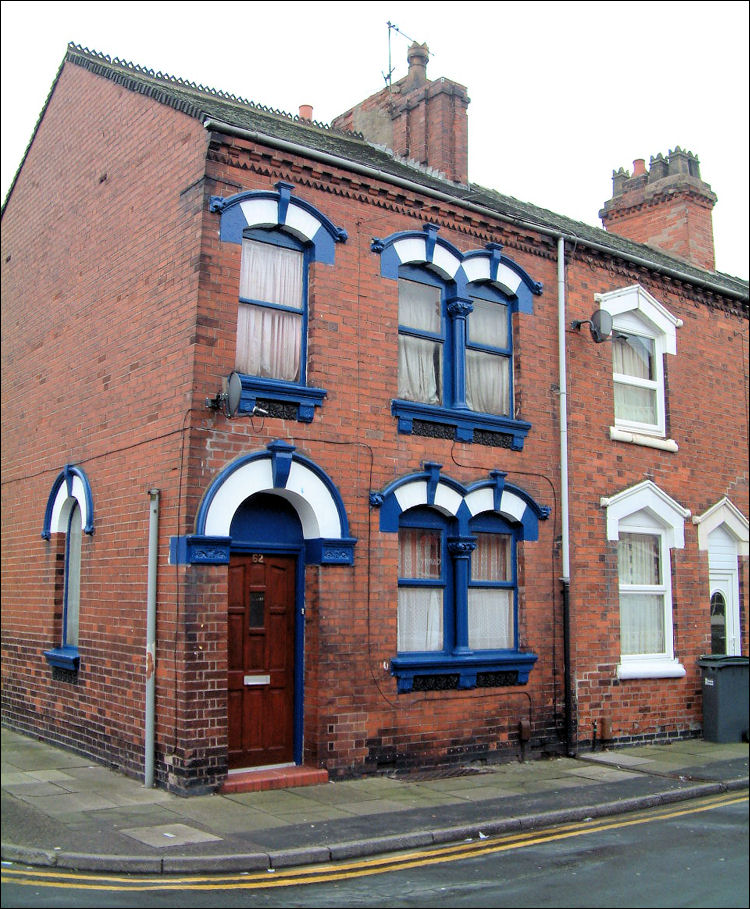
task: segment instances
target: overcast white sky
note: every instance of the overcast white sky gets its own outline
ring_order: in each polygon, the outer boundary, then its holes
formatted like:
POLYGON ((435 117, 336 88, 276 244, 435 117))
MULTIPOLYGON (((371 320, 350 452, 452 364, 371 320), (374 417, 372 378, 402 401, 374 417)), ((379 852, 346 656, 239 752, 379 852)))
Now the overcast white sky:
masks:
MULTIPOLYGON (((2 197, 4 201, 69 42, 295 114, 301 104, 313 104, 315 120, 326 122, 382 87, 389 64, 388 21, 411 39, 428 43, 432 55, 427 72, 430 79, 445 76, 466 86, 469 94, 469 180, 599 227, 598 211, 611 195, 613 170, 680 146, 699 156, 702 177, 719 197, 714 212, 717 270, 748 278, 748 2, 457 2, 220 2, 24 2, 3 0, 0 34, 2 77, 2 197)), ((408 39, 391 30, 391 60, 394 81, 405 75, 408 39)))

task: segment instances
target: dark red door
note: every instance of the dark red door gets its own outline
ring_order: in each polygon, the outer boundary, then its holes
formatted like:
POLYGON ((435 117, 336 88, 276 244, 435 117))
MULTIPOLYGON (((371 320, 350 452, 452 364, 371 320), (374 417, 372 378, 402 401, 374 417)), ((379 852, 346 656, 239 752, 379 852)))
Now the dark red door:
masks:
POLYGON ((293 755, 295 557, 250 554, 232 556, 229 568, 228 713, 229 769, 292 762, 293 755))

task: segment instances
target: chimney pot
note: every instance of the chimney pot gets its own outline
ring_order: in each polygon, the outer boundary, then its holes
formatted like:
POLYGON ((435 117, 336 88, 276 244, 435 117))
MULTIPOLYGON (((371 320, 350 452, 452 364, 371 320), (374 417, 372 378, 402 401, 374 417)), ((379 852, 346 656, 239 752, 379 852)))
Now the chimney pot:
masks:
POLYGON ((408 69, 407 79, 413 85, 424 85, 427 81, 426 72, 426 68, 429 57, 429 50, 427 44, 419 44, 415 41, 410 47, 407 55, 408 69))
POLYGON ((312 120, 313 116, 313 107, 310 105, 303 105, 305 104, 299 106, 299 118, 305 120, 312 120))
POLYGON ((634 171, 632 177, 621 168, 613 173, 613 195, 599 212, 606 229, 628 239, 653 246, 708 270, 715 269, 715 260, 711 211, 716 201, 716 196, 709 185, 700 179, 698 158, 678 146, 665 157, 661 152, 650 160, 650 171, 647 171, 644 158, 633 160, 634 171))

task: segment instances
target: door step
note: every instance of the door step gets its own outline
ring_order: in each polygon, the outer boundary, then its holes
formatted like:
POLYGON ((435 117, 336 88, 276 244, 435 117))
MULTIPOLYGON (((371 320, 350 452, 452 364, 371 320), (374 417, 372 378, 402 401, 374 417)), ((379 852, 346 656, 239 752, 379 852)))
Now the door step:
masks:
POLYGON ((291 767, 267 768, 240 772, 229 775, 219 790, 220 794, 255 792, 323 784, 328 782, 328 771, 323 768, 317 768, 309 766, 293 766, 291 767))

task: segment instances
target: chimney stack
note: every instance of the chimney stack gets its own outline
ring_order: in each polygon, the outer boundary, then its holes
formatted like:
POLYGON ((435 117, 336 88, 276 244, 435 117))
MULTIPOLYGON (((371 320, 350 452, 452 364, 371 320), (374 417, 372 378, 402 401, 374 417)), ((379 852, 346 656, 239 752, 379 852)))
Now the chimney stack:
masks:
POLYGON ((698 158, 690 152, 684 151, 678 146, 665 157, 660 153, 650 159, 650 169, 646 169, 644 158, 633 161, 633 176, 622 168, 613 173, 613 196, 599 213, 605 228, 611 232, 632 240, 653 246, 708 270, 715 270, 715 256, 712 221, 712 211, 717 199, 710 186, 701 180, 698 158))
POLYGON ((430 81, 425 73, 430 53, 427 45, 414 42, 409 49, 407 57, 409 67, 407 75, 399 81, 381 90, 333 120, 332 126, 362 133, 367 141, 390 148, 395 154, 440 172, 449 180, 463 184, 468 183, 468 125, 467 108, 470 100, 464 86, 444 78, 430 81))

